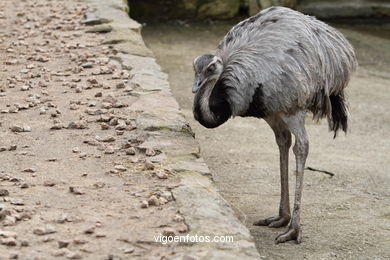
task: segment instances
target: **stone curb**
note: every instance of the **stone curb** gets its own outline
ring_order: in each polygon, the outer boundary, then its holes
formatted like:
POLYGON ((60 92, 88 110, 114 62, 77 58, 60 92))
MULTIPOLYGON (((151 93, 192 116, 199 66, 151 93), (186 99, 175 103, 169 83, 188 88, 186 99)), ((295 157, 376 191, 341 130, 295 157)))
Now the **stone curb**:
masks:
MULTIPOLYGON (((167 77, 155 60, 151 51, 146 47, 140 34, 141 25, 128 17, 129 7, 126 0, 85 0, 89 8, 84 22, 90 26, 86 32, 98 32, 105 33, 105 39, 103 44, 107 44, 119 53, 111 57, 112 61, 120 64, 124 70, 129 70, 131 77, 131 85, 134 90, 133 95, 140 97, 129 109, 137 112, 136 127, 148 132, 149 138, 141 145, 159 149, 165 153, 166 157, 163 163, 164 167, 180 174, 181 180, 181 185, 171 191, 178 207, 180 213, 184 216, 190 235, 215 236, 229 235, 234 237, 234 243, 195 243, 186 247, 186 254, 196 259, 256 259, 260 258, 249 230, 238 220, 230 206, 221 198, 212 182, 208 167, 199 155, 199 146, 184 116, 180 113, 178 104, 171 93, 167 77)), ((183 255, 176 258, 182 259, 183 255)))

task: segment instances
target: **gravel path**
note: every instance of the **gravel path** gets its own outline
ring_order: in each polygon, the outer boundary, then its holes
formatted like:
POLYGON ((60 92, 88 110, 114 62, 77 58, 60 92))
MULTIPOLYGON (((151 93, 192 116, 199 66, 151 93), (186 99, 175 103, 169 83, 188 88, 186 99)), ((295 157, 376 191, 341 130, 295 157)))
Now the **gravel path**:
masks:
POLYGON ((7 0, 0 3, 0 59, 1 63, 0 80, 0 259, 51 259, 55 257, 67 259, 131 259, 159 258, 181 252, 183 248, 155 243, 154 236, 164 232, 185 233, 188 229, 182 216, 178 214, 170 190, 178 185, 178 177, 172 172, 162 169, 159 162, 165 157, 164 153, 149 147, 140 146, 149 134, 137 127, 136 116, 138 112, 131 107, 137 102, 137 96, 129 82, 130 74, 108 58, 114 51, 105 45, 101 45, 104 36, 93 33, 85 33, 86 27, 80 23, 86 10, 85 3, 78 1, 17 1, 7 0))

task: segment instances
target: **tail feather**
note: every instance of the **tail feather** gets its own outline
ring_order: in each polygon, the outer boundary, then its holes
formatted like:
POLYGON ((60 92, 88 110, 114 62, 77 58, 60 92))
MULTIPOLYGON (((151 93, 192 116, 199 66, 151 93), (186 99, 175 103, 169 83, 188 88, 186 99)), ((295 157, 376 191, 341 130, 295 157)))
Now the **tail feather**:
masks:
POLYGON ((336 138, 338 130, 342 130, 346 133, 347 133, 348 127, 348 120, 349 114, 347 104, 344 95, 344 93, 341 93, 337 95, 330 95, 329 97, 331 105, 331 112, 329 116, 328 117, 328 122, 330 131, 334 131, 334 138, 336 138))

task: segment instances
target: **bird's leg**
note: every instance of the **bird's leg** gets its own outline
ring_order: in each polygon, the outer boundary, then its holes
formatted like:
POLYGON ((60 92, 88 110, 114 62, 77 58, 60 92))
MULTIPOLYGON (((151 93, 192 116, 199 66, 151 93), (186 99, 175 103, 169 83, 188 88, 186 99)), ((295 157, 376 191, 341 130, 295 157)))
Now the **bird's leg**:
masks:
POLYGON ((278 144, 280 155, 280 167, 281 189, 281 196, 279 210, 279 215, 277 216, 264 219, 255 222, 254 225, 261 226, 266 226, 278 228, 278 227, 287 226, 290 221, 290 212, 289 197, 288 174, 288 161, 289 149, 291 145, 291 135, 290 131, 286 129, 280 124, 276 126, 271 124, 270 124, 274 131, 277 144, 278 144))
POLYGON ((297 116, 291 117, 286 119, 286 122, 289 127, 290 131, 294 134, 295 138, 295 144, 293 148, 294 153, 296 158, 296 179, 295 196, 294 205, 291 222, 286 232, 281 234, 276 237, 276 243, 282 243, 291 240, 296 240, 297 244, 301 242, 300 212, 301 201, 303 184, 303 176, 306 159, 308 154, 309 144, 308 139, 304 125, 304 114, 298 114, 297 116))

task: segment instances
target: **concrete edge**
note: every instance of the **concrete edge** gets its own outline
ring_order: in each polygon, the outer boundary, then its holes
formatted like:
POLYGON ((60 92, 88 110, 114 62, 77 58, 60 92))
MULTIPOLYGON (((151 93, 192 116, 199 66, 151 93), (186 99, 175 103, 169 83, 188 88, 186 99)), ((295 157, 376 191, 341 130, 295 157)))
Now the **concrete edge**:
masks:
MULTIPOLYGON (((162 165, 179 174, 181 178, 181 185, 171 191, 180 212, 189 228, 189 234, 201 236, 228 235, 234 238, 234 243, 195 243, 186 248, 186 254, 197 259, 259 259, 260 256, 255 247, 254 240, 249 231, 238 219, 231 208, 219 194, 210 177, 210 172, 208 167, 199 155, 199 146, 187 122, 181 113, 178 105, 170 90, 167 76, 156 62, 151 51, 145 45, 141 35, 141 25, 128 16, 129 7, 126 0, 83 0, 87 3, 88 9, 84 22, 92 26, 85 32, 96 32, 105 33, 105 41, 101 44, 106 44, 119 52, 110 58, 115 62, 119 62, 123 70, 128 70, 132 76, 131 81, 139 96, 139 100, 132 105, 132 109, 140 112, 137 122, 137 127, 148 132, 150 136, 145 145, 156 146, 167 154, 167 158, 162 165)), ((176 258, 182 259, 183 255, 176 258)))

